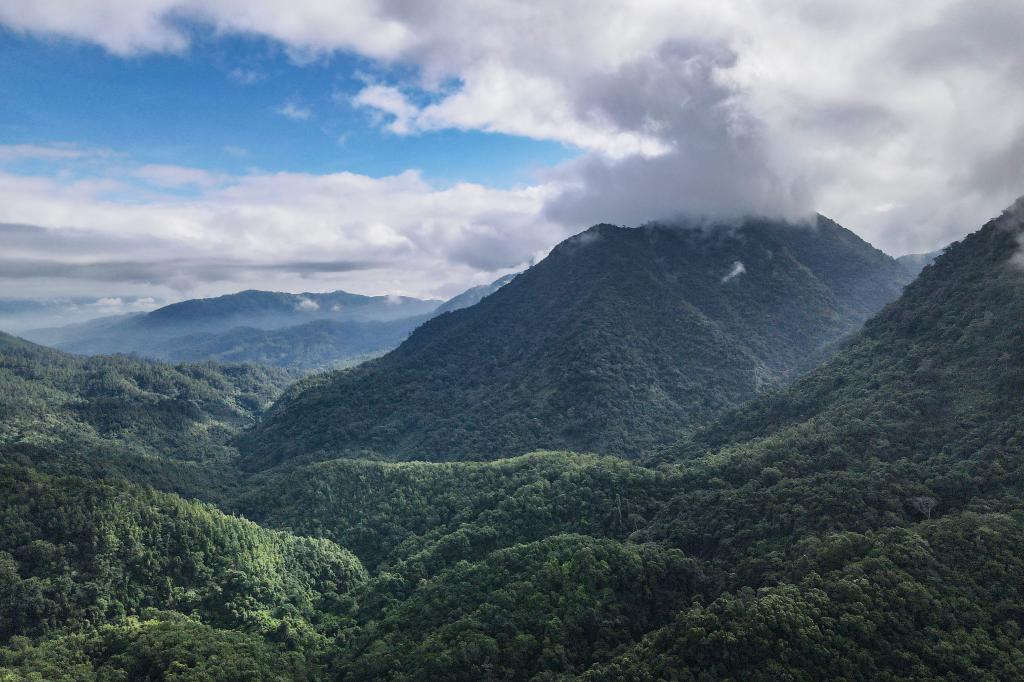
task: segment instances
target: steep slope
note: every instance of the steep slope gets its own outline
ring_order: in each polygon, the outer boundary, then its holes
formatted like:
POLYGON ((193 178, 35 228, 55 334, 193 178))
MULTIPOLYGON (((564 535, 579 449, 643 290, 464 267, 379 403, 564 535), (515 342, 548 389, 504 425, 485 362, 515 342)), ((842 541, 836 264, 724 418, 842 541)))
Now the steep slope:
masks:
POLYGON ((695 435, 673 454, 678 457, 760 438, 799 426, 830 424, 831 432, 824 434, 832 445, 841 445, 842 428, 860 428, 857 424, 877 424, 891 451, 931 458, 948 450, 950 443, 969 441, 981 447, 991 435, 971 435, 975 429, 992 429, 1003 420, 1019 417, 1024 389, 1024 271, 1019 258, 1023 204, 1019 202, 1000 217, 953 246, 923 270, 898 301, 881 312, 833 359, 797 381, 789 390, 730 413, 695 435))
POLYGON ((378 360, 306 385, 306 390, 290 392, 245 444, 251 466, 265 466, 289 457, 315 453, 439 459, 500 456, 548 447, 634 455, 677 438, 685 430, 736 404, 785 383, 795 371, 898 294, 908 275, 896 262, 831 221, 820 217, 814 227, 752 221, 737 228, 705 229, 655 225, 637 229, 599 225, 558 245, 547 258, 474 306, 429 320, 396 350, 378 360))

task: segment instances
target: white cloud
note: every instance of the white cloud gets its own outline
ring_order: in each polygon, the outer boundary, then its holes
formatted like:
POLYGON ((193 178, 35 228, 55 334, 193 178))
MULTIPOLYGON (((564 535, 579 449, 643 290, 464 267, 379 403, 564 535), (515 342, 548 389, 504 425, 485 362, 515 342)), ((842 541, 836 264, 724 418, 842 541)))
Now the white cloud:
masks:
POLYGON ((350 0, 344 6, 313 0, 85 0, 9 0, 0 6, 0 22, 16 30, 93 41, 118 54, 187 49, 189 23, 203 24, 221 32, 263 36, 281 42, 297 59, 349 50, 386 65, 414 66, 415 78, 401 83, 374 81, 355 97, 355 104, 381 111, 383 124, 399 135, 448 128, 490 131, 558 141, 581 148, 586 155, 552 175, 567 195, 548 195, 547 215, 577 228, 601 219, 635 223, 677 212, 710 214, 756 212, 789 215, 813 209, 828 214, 894 253, 929 250, 963 234, 997 212, 1024 190, 1024 91, 1018 84, 1024 65, 1024 5, 1018 0, 922 0, 910 6, 883 0, 692 0, 688 2, 593 0, 517 3, 469 0, 444 4, 350 0))
POLYGON ((85 305, 96 316, 105 316, 141 312, 148 312, 161 306, 153 297, 128 298, 120 297, 102 297, 85 305))
POLYGON ((485 274, 519 268, 568 234, 564 228, 541 218, 541 208, 553 189, 541 186, 503 191, 469 183, 435 187, 413 171, 378 179, 350 173, 328 174, 273 173, 218 177, 218 184, 198 183, 187 197, 149 192, 143 201, 114 201, 107 198, 111 186, 130 191, 114 177, 71 182, 0 172, 0 289, 48 288, 46 295, 101 294, 119 280, 126 295, 178 298, 184 295, 210 295, 246 288, 319 291, 341 288, 364 293, 397 293, 421 296, 443 296, 455 293, 485 274))
POLYGON ((389 116, 391 120, 385 125, 389 130, 397 134, 407 134, 413 131, 415 119, 418 113, 418 109, 408 101, 401 91, 394 87, 378 85, 369 85, 359 92, 352 100, 354 105, 371 109, 389 116))
POLYGON ((308 108, 302 107, 292 102, 287 102, 276 110, 277 113, 287 118, 294 120, 307 120, 311 118, 312 112, 308 108))

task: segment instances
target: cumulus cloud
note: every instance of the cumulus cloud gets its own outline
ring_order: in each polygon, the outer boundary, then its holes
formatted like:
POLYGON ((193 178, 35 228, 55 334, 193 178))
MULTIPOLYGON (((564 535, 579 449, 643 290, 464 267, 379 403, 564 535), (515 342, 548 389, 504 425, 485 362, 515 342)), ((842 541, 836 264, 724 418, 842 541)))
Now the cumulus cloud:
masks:
POLYGON ((416 126, 413 121, 418 113, 417 108, 408 101, 403 93, 397 88, 378 84, 365 87, 352 99, 354 106, 366 108, 390 118, 385 124, 386 128, 398 134, 407 134, 412 132, 416 126))
MULTIPOLYGON (((788 217, 818 209, 894 254, 932 250, 982 223, 1024 191, 1024 89, 1019 88, 1024 52, 1019 36, 1024 10, 1019 0, 925 0, 903 8, 885 0, 695 0, 688 2, 577 0, 562 2, 421 2, 352 0, 343 11, 317 0, 203 0, 82 0, 71 5, 55 0, 10 0, 0 5, 0 21, 15 30, 92 41, 119 55, 188 49, 190 25, 205 25, 219 32, 261 36, 280 42, 298 61, 338 51, 354 52, 383 67, 354 98, 353 104, 379 114, 381 125, 402 136, 443 129, 482 130, 556 141, 581 149, 581 157, 551 172, 539 186, 507 194, 476 186, 409 189, 420 180, 402 175, 378 180, 284 175, 245 178, 183 207, 156 206, 155 222, 184 240, 216 242, 225 233, 257 253, 256 235, 281 241, 298 234, 299 250, 319 246, 422 255, 432 262, 496 268, 526 251, 547 249, 560 235, 599 220, 634 224, 684 213, 718 218, 751 213, 788 217), (337 184, 358 206, 353 217, 323 191, 337 184), (386 190, 397 192, 394 210, 369 210, 386 190), (370 200, 352 199, 350 184, 371 184, 370 200), (248 219, 256 225, 251 237, 237 228, 248 219), (312 203, 285 198, 291 189, 312 203), (345 225, 331 225, 330 206, 345 225), (507 216, 500 225, 479 216, 507 216), (258 191, 270 191, 271 202, 261 201, 258 191), (388 81, 393 72, 414 75, 388 81), (455 196, 470 206, 454 208, 455 196)), ((10 220, 34 220, 47 225, 76 224, 60 208, 36 206, 33 213, 6 211, 10 220)), ((105 206, 88 210, 128 216, 139 209, 105 206)))

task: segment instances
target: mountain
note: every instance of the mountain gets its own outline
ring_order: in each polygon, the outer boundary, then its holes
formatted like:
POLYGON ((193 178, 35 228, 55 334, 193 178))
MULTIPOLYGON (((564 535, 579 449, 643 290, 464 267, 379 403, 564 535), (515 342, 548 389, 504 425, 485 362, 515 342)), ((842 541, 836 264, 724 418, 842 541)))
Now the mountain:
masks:
POLYGON ((221 333, 190 334, 156 343, 145 349, 145 356, 171 362, 213 361, 235 363, 255 363, 302 372, 316 371, 348 366, 379 355, 396 346, 429 316, 416 316, 396 320, 359 322, 351 321, 319 320, 277 329, 265 330, 248 327, 237 327, 221 333))
POLYGON ((314 319, 365 321, 373 320, 382 321, 393 320, 431 313, 441 302, 398 296, 363 296, 341 291, 326 293, 288 293, 248 290, 233 294, 205 299, 193 299, 165 306, 145 315, 143 326, 149 330, 171 329, 175 332, 185 327, 193 331, 221 331, 239 326, 251 326, 263 329, 274 329, 314 319))
POLYGON ((134 353, 147 357, 172 361, 212 359, 222 357, 242 361, 255 361, 259 358, 271 365, 299 370, 324 369, 346 364, 361 356, 377 354, 394 346, 426 318, 441 302, 398 296, 361 296, 341 291, 324 294, 290 294, 262 291, 244 291, 237 294, 183 301, 148 312, 97 318, 82 324, 27 332, 25 336, 38 343, 80 354, 134 353), (308 340, 297 328, 314 322, 331 322, 315 329, 315 337, 308 340))
POLYGON ((66 326, 25 332, 27 337, 36 342, 79 354, 129 353, 169 362, 213 361, 255 363, 305 372, 345 367, 382 354, 398 345, 418 326, 434 315, 471 306, 509 281, 512 274, 487 285, 474 287, 444 302, 392 296, 365 297, 344 292, 291 294, 260 291, 247 291, 215 298, 188 300, 145 313, 106 317, 66 326))
POLYGON ((752 220, 740 226, 713 228, 655 225, 633 229, 600 224, 558 245, 548 257, 472 307, 436 317, 418 328, 400 347, 378 360, 304 384, 305 391, 291 390, 244 443, 250 465, 260 467, 294 456, 368 455, 385 457, 443 459, 517 454, 544 447, 636 455, 677 439, 684 431, 737 404, 782 385, 898 294, 909 277, 900 264, 833 222, 820 216, 812 226, 752 220))
POLYGON ((777 395, 758 400, 698 431, 662 460, 677 461, 686 481, 634 541, 666 543, 688 554, 735 567, 738 582, 748 587, 689 608, 605 665, 596 666, 584 679, 661 679, 683 668, 711 678, 870 679, 1015 679, 1024 674, 1024 640, 1018 630, 1024 536, 1024 276, 1020 255, 1024 232, 1023 201, 943 253, 834 358, 777 395), (729 651, 707 643, 729 641, 729 651))
POLYGON ((1024 269, 1020 264, 1023 204, 950 248, 829 362, 779 392, 736 409, 667 452, 655 470, 620 461, 549 454, 493 462, 397 463, 340 460, 272 470, 253 479, 271 487, 248 502, 258 514, 337 534, 363 549, 379 576, 361 602, 355 645, 339 654, 344 679, 531 678, 541 675, 589 680, 848 679, 1019 679, 1024 671, 1019 605, 1024 598, 1024 328, 1024 269), (629 615, 621 611, 620 579, 640 592, 629 615), (644 570, 626 577, 624 565, 644 570))

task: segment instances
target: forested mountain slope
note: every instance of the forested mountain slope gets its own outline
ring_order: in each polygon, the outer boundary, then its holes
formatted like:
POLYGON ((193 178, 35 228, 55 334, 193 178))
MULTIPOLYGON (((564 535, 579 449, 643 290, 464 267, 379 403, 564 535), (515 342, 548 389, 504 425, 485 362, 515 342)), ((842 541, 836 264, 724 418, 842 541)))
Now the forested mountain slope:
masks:
POLYGON ((1024 272, 1012 262, 1019 249, 1019 220, 1009 213, 950 249, 831 362, 778 395, 761 399, 701 432, 665 457, 674 462, 652 470, 610 459, 548 454, 488 463, 400 463, 340 461, 274 470, 253 478, 244 506, 266 521, 343 539, 380 571, 359 601, 356 647, 340 650, 337 664, 349 679, 529 677, 542 674, 591 679, 1018 679, 1024 672, 1024 642, 1019 625, 1024 545, 1024 393, 1018 384, 1024 367, 1019 341, 1024 335, 1024 272), (642 590, 635 613, 619 614, 618 571, 647 562, 634 553, 651 551, 666 575, 651 567, 624 582, 642 590), (669 611, 644 607, 649 593, 669 611), (623 633, 649 628, 638 640, 623 633))
POLYGON ((350 365, 379 355, 395 347, 429 316, 416 316, 387 321, 349 321, 319 320, 282 328, 266 330, 249 327, 239 327, 219 333, 190 334, 153 344, 146 348, 145 355, 169 362, 184 362, 209 361, 235 363, 255 363, 299 372, 322 371, 350 365))
MULTIPOLYGON (((152 608, 189 614, 211 627, 237 630, 236 643, 246 644, 245 632, 257 637, 253 646, 271 652, 278 647, 314 650, 333 634, 322 616, 367 579, 359 559, 326 540, 300 538, 263 528, 243 519, 226 516, 209 506, 125 484, 46 476, 18 466, 0 466, 0 515, 4 530, 0 539, 0 640, 58 634, 140 615, 153 618, 152 608)), ((129 677, 108 679, 164 679, 163 675, 144 677, 137 668, 154 665, 136 648, 118 661, 105 661, 95 652, 113 645, 105 640, 76 653, 87 663, 93 657, 101 667, 129 669, 129 677)), ((165 617, 166 643, 194 647, 216 633, 184 618, 165 617)), ((5 659, 22 665, 25 653, 0 653, 0 680, 5 659)), ((53 648, 75 651, 82 644, 73 638, 53 648)), ((107 629, 102 639, 127 634, 107 629)), ((47 656, 32 665, 45 666, 47 656)))
POLYGON ((90 477, 114 474, 169 490, 196 494, 211 487, 221 474, 231 474, 226 464, 238 455, 230 442, 244 428, 253 425, 257 415, 276 398, 293 377, 280 370, 256 366, 201 364, 175 366, 121 356, 79 358, 0 333, 0 461, 30 462, 37 466, 61 473, 77 472, 90 477))
POLYGON ((599 225, 558 245, 548 257, 473 307, 430 320, 391 354, 353 370, 337 373, 289 394, 246 443, 251 465, 264 466, 292 456, 309 454, 441 459, 517 454, 541 447, 567 448, 635 456, 658 444, 672 442, 686 429, 732 406, 785 383, 794 372, 897 295, 909 276, 899 264, 835 223, 821 217, 813 227, 753 221, 736 228, 653 226, 635 229, 599 225))

